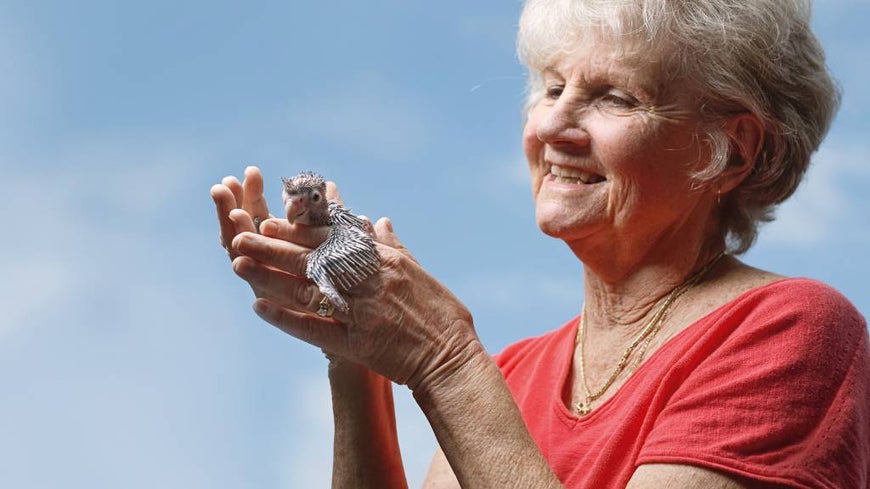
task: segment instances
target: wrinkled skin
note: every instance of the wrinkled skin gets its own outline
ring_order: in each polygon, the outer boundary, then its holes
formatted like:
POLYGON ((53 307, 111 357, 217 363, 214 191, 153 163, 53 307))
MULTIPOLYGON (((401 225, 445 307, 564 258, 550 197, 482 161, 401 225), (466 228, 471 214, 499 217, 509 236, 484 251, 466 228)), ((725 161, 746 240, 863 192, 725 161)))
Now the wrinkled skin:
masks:
MULTIPOLYGON (((315 315, 321 295, 316 286, 305 277, 306 256, 325 239, 327 230, 271 218, 260 223, 260 235, 256 233, 252 215, 268 216, 268 209, 262 196, 262 176, 257 168, 248 168, 242 185, 230 176, 212 189, 223 240, 228 243, 234 271, 249 283, 256 297, 253 309, 265 320, 291 335, 323 349, 327 354, 367 366, 387 378, 416 390, 449 375, 475 355, 485 354, 474 331, 470 312, 446 288, 422 269, 396 236, 388 219, 380 219, 374 226, 378 249, 382 262, 380 271, 347 293, 352 308, 346 314, 338 312, 330 319, 315 315)), ((330 183, 327 190, 327 199, 340 200, 336 187, 330 183)))
MULTIPOLYGON (((306 256, 326 238, 327 228, 314 228, 280 219, 263 220, 257 235, 253 217, 269 215, 262 194, 262 176, 257 168, 248 168, 243 184, 231 177, 212 188, 222 235, 237 274, 249 283, 256 297, 253 308, 262 318, 291 335, 322 348, 330 360, 329 377, 335 422, 333 472, 333 487, 407 488, 397 437, 390 380, 408 385, 456 473, 447 479, 468 487, 560 487, 558 482, 530 436, 502 376, 475 334, 469 312, 447 289, 422 269, 401 243, 386 218, 373 225, 382 269, 348 293, 350 312, 329 318, 316 316, 320 295, 316 286, 304 276, 306 256), (515 470, 491 470, 498 465, 500 460, 515 470), (491 413, 485 417, 468 416, 468 412, 491 413)), ((334 184, 327 185, 328 199, 340 199, 334 184)))

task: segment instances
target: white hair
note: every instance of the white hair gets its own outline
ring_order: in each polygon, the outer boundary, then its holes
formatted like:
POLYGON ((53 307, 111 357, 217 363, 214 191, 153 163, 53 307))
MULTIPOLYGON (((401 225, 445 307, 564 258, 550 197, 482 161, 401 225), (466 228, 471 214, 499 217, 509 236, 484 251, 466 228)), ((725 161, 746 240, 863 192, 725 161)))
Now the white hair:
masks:
POLYGON ((723 200, 722 231, 733 253, 744 253, 754 242, 760 224, 772 220, 775 207, 794 193, 808 167, 811 155, 817 150, 839 106, 839 90, 827 71, 823 49, 810 29, 810 0, 535 0, 527 0, 521 17, 518 41, 518 54, 529 70, 527 111, 543 94, 541 74, 556 58, 593 35, 615 42, 642 42, 661 58, 667 79, 661 81, 692 90, 697 96, 698 110, 702 117, 699 134, 710 147, 713 157, 707 169, 694 175, 700 184, 711 182, 739 155, 724 128, 724 123, 729 116, 744 112, 752 113, 762 122, 765 131, 763 148, 749 176, 723 200))

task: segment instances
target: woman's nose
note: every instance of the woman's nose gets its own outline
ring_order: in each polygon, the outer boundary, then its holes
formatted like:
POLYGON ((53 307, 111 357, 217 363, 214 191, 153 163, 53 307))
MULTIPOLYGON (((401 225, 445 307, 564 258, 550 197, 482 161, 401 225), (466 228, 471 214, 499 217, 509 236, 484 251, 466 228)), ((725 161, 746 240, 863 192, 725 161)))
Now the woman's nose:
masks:
POLYGON ((589 145, 590 137, 584 123, 587 107, 579 107, 559 99, 546 113, 540 120, 536 130, 537 137, 542 142, 553 145, 585 147, 589 145))

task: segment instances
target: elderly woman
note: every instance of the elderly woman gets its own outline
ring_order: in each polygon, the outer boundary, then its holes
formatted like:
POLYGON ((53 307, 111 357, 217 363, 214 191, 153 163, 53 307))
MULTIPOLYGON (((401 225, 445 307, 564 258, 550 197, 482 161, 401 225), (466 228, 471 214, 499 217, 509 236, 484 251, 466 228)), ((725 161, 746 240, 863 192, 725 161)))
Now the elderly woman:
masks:
POLYGON ((265 320, 328 353, 336 424, 334 482, 339 487, 405 487, 395 428, 389 381, 407 385, 432 426, 441 448, 433 461, 425 487, 722 488, 765 487, 867 488, 870 463, 870 356, 865 318, 841 295, 818 281, 785 277, 749 266, 735 258, 752 246, 759 224, 770 220, 773 208, 794 193, 835 112, 839 96, 825 68, 823 52, 809 28, 809 4, 800 0, 527 0, 521 20, 518 48, 531 76, 524 137, 538 224, 544 233, 564 241, 583 264, 584 298, 579 316, 544 336, 525 339, 490 358, 475 333, 471 315, 462 303, 418 265, 384 218, 374 226, 382 263, 379 272, 348 293, 351 311, 324 318, 314 314, 322 297, 314 284, 302 279, 306 255, 324 239, 324 230, 268 218, 255 234, 254 220, 268 217, 259 170, 249 169, 243 184, 231 177, 211 190, 234 269, 256 292, 255 310, 265 320))

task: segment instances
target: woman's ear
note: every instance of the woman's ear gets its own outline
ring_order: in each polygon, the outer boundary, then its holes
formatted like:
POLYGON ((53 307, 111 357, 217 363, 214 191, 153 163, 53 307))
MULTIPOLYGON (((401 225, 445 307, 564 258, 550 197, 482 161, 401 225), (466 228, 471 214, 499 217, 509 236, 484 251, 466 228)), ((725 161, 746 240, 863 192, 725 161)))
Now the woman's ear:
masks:
POLYGON ((732 153, 728 165, 718 178, 719 191, 724 194, 729 192, 738 186, 751 172, 762 150, 765 133, 763 124, 755 115, 748 112, 744 112, 733 116, 726 122, 725 129, 732 142, 732 153))

